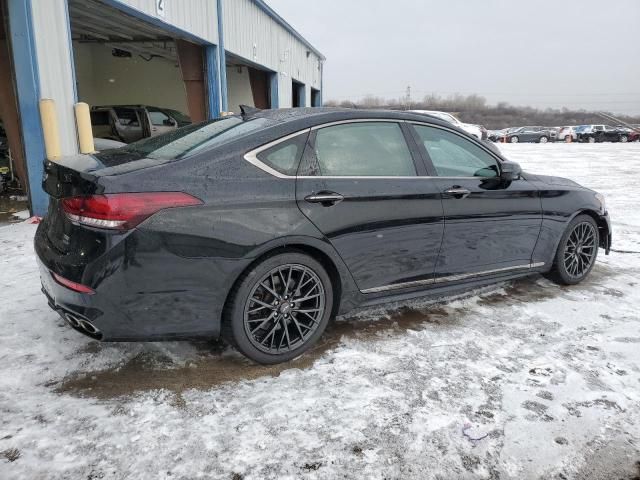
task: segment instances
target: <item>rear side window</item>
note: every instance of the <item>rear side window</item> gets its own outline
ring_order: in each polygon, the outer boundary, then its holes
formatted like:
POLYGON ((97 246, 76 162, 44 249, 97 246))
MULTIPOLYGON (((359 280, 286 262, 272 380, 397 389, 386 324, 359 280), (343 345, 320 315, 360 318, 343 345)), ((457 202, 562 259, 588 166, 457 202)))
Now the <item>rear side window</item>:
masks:
POLYGON ((498 161, 486 151, 469 140, 452 132, 437 128, 419 125, 413 125, 426 149, 438 176, 449 177, 495 177, 499 175, 498 161))
POLYGON ((415 176, 416 172, 412 157, 399 124, 392 122, 364 122, 344 124, 322 128, 317 131, 315 145, 315 152, 321 176, 415 176))
POLYGON ((256 155, 260 161, 277 171, 283 174, 292 176, 296 174, 302 153, 306 144, 307 134, 302 134, 278 144, 256 155))

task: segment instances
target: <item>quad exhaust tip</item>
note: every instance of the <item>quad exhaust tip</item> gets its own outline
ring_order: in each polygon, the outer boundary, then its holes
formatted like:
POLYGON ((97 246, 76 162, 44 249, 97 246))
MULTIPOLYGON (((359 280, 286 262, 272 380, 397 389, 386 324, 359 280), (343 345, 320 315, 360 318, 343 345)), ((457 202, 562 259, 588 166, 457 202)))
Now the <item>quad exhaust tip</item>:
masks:
POLYGON ((64 318, 69 325, 75 329, 79 330, 93 337, 101 337, 102 335, 101 331, 90 322, 90 321, 75 314, 67 312, 64 313, 64 318))

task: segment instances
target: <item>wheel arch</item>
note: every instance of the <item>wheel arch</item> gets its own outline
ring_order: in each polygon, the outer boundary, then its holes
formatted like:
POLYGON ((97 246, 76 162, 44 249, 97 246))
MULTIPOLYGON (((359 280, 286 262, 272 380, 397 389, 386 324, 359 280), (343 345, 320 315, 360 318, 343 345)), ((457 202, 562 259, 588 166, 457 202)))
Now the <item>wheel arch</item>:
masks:
POLYGON ((609 240, 611 233, 609 224, 605 221, 599 213, 592 209, 584 208, 575 213, 570 220, 571 221, 579 215, 584 214, 589 216, 593 218, 596 223, 598 227, 599 233, 599 246, 606 249, 606 253, 608 254, 610 246, 609 244, 609 240))
POLYGON ((224 302, 223 313, 227 310, 231 299, 245 273, 267 259, 278 254, 296 252, 307 255, 320 263, 326 271, 331 281, 334 292, 332 310, 332 315, 336 315, 344 310, 346 306, 356 303, 353 295, 355 284, 350 272, 336 253, 331 251, 332 247, 317 239, 310 237, 279 239, 264 246, 259 249, 252 260, 237 276, 228 292, 224 302))

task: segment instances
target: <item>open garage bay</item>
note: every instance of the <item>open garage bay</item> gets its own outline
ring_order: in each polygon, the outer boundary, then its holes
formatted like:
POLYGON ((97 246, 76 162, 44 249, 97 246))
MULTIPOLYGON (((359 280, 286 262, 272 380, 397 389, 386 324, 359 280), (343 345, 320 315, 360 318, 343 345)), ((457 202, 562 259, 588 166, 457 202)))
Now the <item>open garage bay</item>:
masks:
POLYGON ((99 344, 74 332, 48 307, 42 294, 32 247, 35 226, 25 223, 0 227, 2 298, 0 302, 0 479, 102 478, 220 478, 224 479, 303 478, 637 478, 640 443, 640 204, 639 190, 640 144, 501 145, 507 156, 532 172, 567 176, 606 195, 614 227, 614 250, 608 258, 601 254, 593 274, 582 285, 562 288, 540 277, 504 284, 436 305, 420 301, 358 312, 330 326, 320 345, 307 355, 285 366, 262 367, 251 364, 234 352, 216 343, 99 344))

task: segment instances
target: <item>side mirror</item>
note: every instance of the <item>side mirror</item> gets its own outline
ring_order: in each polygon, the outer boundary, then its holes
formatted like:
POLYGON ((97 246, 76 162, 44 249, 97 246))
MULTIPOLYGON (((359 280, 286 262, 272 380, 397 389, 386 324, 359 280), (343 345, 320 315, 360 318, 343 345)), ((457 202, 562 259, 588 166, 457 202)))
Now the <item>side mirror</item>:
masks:
POLYGON ((501 165, 501 180, 510 182, 512 181, 519 180, 521 176, 522 170, 519 164, 515 162, 508 161, 504 161, 501 165))

